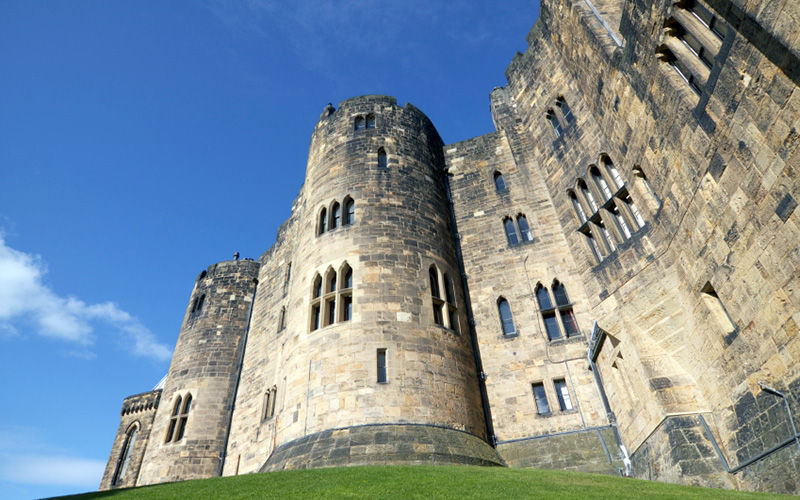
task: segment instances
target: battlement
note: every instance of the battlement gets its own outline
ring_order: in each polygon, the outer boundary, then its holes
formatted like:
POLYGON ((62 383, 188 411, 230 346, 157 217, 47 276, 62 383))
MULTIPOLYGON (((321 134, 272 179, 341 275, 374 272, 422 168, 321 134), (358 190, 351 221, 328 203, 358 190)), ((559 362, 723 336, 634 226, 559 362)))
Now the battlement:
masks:
POLYGON ((125 398, 122 406, 121 413, 122 416, 149 411, 156 410, 158 407, 162 391, 160 388, 155 390, 130 396, 125 398))

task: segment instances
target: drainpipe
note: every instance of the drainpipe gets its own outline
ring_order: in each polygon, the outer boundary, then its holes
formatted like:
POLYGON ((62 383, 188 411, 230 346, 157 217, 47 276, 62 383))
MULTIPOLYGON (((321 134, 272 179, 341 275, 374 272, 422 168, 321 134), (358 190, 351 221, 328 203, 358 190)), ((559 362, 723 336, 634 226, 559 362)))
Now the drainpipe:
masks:
POLYGON ((475 322, 472 310, 467 280, 467 275, 465 270, 460 240, 460 235, 457 231, 456 220, 454 212, 454 205, 452 197, 447 169, 444 169, 444 183, 448 201, 448 205, 452 231, 454 240, 454 244, 457 256, 462 287, 465 303, 465 308, 468 316, 469 332, 471 342, 478 376, 478 381, 484 416, 489 442, 495 449, 497 445, 497 438, 494 431, 488 397, 485 383, 486 375, 483 370, 475 328, 475 322))
POLYGON ((588 359, 610 424, 617 444, 623 455, 623 462, 625 466, 625 476, 632 477, 632 464, 627 450, 622 441, 619 431, 615 415, 611 409, 605 392, 600 374, 596 364, 596 360, 599 354, 600 349, 605 339, 605 332, 597 326, 596 320, 593 325, 588 355, 588 359))

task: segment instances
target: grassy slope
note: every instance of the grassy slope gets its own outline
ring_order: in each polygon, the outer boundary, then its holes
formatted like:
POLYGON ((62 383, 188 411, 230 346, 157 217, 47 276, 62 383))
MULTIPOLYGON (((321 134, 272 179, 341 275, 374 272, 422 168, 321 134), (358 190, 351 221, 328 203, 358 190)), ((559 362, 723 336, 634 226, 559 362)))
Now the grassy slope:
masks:
POLYGON ((423 500, 477 498, 505 499, 544 498, 551 500, 632 499, 748 499, 791 498, 786 496, 689 487, 641 480, 561 471, 453 466, 370 466, 343 468, 288 471, 191 481, 105 492, 98 492, 59 498, 81 500, 108 498, 113 500, 208 499, 354 499, 382 500, 393 499, 418 499, 423 500))

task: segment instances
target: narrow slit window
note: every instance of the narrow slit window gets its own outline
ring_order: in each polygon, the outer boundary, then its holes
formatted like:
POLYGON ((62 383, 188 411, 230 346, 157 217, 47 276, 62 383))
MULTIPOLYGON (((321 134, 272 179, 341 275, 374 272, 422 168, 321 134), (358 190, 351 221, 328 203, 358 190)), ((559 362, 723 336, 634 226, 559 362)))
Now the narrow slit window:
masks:
POLYGON ((543 383, 533 383, 532 388, 534 397, 537 411, 538 414, 550 414, 550 409, 545 390, 543 383))
POLYGON ((117 485, 123 481, 126 475, 129 464, 132 451, 133 450, 138 432, 138 428, 137 424, 134 424, 133 428, 128 431, 122 450, 115 475, 112 481, 112 485, 117 485))
POLYGON ((554 385, 559 403, 560 411, 565 411, 572 410, 573 406, 567 385, 565 379, 555 380, 554 385))
POLYGON ((354 202, 352 199, 348 199, 345 203, 345 216, 343 224, 346 225, 350 225, 354 224, 355 220, 354 211, 354 202))
POLYGON ((557 138, 561 137, 562 133, 562 127, 560 122, 554 113, 552 109, 547 111, 546 117, 548 121, 549 121, 554 132, 556 137, 557 138))
POLYGON ((324 207, 320 213, 319 217, 318 228, 318 233, 321 234, 325 233, 327 224, 327 211, 324 207))
POLYGON ((387 383, 387 361, 386 357, 387 349, 377 349, 377 383, 387 383))
POLYGON ((332 208, 332 216, 331 220, 330 229, 335 229, 339 227, 341 218, 341 207, 339 203, 335 202, 332 208))
POLYGON ((387 156, 385 149, 381 147, 378 151, 377 154, 377 160, 378 168, 386 168, 388 167, 387 156))
POLYGON ((587 218, 584 210, 577 198, 574 191, 570 190, 568 195, 573 205, 574 210, 578 216, 579 220, 582 224, 586 222, 587 218))
POLYGON ((440 326, 445 326, 444 321, 443 308, 445 304, 441 297, 441 290, 439 284, 439 275, 438 270, 433 264, 429 269, 429 274, 434 323, 440 326))

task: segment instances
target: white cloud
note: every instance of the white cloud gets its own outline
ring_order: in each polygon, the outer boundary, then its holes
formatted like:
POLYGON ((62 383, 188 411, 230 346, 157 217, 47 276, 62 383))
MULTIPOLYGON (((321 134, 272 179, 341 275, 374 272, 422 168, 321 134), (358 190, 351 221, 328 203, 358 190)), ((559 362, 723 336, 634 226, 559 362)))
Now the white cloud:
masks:
POLYGON ((135 318, 112 302, 97 304, 88 304, 74 297, 61 297, 41 281, 48 269, 40 257, 21 252, 7 246, 0 233, 0 338, 19 335, 19 322, 30 322, 39 335, 72 343, 83 353, 95 342, 94 328, 97 323, 111 326, 123 339, 135 355, 166 361, 171 355, 171 350, 156 339, 155 335, 135 318))

